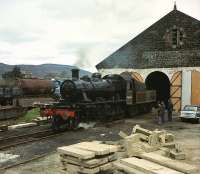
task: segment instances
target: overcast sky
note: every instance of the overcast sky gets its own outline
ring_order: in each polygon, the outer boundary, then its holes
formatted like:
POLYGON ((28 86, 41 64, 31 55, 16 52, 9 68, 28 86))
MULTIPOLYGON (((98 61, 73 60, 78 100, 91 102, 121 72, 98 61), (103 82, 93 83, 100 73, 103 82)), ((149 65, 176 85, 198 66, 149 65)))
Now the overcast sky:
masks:
MULTIPOLYGON (((31 64, 54 63, 76 65, 91 71, 95 71, 95 65, 124 44, 169 12, 173 9, 174 0, 0 0, 0 62, 11 64, 31 64)), ((177 0, 177 9, 200 20, 200 0, 177 0)))

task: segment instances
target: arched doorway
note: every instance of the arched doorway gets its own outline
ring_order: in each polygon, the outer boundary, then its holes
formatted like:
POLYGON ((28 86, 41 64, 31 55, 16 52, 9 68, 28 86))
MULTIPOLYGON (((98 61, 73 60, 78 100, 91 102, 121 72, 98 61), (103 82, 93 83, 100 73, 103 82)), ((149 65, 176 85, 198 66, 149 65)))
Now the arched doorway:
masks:
POLYGON ((152 90, 156 90, 157 96, 157 101, 164 101, 167 106, 168 104, 168 100, 170 97, 170 81, 167 75, 162 72, 158 71, 156 71, 151 73, 147 76, 147 77, 145 81, 145 82, 147 89, 152 90))

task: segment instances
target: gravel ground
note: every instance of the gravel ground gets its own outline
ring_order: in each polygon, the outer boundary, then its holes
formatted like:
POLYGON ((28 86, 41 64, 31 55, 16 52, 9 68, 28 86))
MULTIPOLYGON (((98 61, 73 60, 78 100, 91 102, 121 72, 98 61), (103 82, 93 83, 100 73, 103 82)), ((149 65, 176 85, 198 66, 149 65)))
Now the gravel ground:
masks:
POLYGON ((121 120, 103 124, 98 124, 93 128, 86 130, 71 131, 63 133, 61 136, 39 142, 32 143, 27 145, 19 146, 15 148, 9 150, 8 153, 16 154, 20 155, 20 160, 19 158, 17 162, 25 160, 43 153, 50 153, 45 157, 40 159, 14 168, 9 169, 4 172, 6 174, 62 174, 62 172, 58 154, 55 152, 57 147, 65 145, 68 145, 83 141, 97 140, 106 141, 114 141, 119 139, 118 132, 122 130, 127 133, 130 133, 132 129, 135 124, 139 124, 143 127, 151 130, 158 129, 164 129, 172 133, 176 136, 176 140, 181 144, 184 149, 186 153, 186 158, 185 162, 196 165, 200 169, 200 124, 184 123, 177 118, 176 117, 172 123, 166 123, 160 126, 155 123, 153 114, 148 114, 129 119, 121 120))

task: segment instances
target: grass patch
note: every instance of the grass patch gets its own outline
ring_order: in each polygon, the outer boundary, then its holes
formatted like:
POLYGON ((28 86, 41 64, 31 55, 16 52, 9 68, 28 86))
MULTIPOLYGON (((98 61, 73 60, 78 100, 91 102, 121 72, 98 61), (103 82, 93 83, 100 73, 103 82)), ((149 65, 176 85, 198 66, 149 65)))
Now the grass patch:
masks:
POLYGON ((28 112, 18 119, 18 122, 30 122, 35 118, 37 118, 40 114, 40 109, 39 108, 35 108, 33 109, 28 111, 28 112))

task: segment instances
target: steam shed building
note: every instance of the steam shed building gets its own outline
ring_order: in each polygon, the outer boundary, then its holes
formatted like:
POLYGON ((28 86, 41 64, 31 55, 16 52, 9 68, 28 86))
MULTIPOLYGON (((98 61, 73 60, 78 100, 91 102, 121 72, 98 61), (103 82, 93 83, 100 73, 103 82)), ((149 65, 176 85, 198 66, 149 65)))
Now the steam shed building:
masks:
POLYGON ((157 100, 166 100, 171 99, 176 110, 180 110, 185 104, 200 104, 200 21, 177 10, 176 5, 175 5, 173 10, 133 39, 98 64, 96 66, 99 72, 105 75, 111 73, 115 73, 119 74, 123 72, 129 72, 132 76, 138 80, 145 82, 148 89, 157 89, 157 100))

